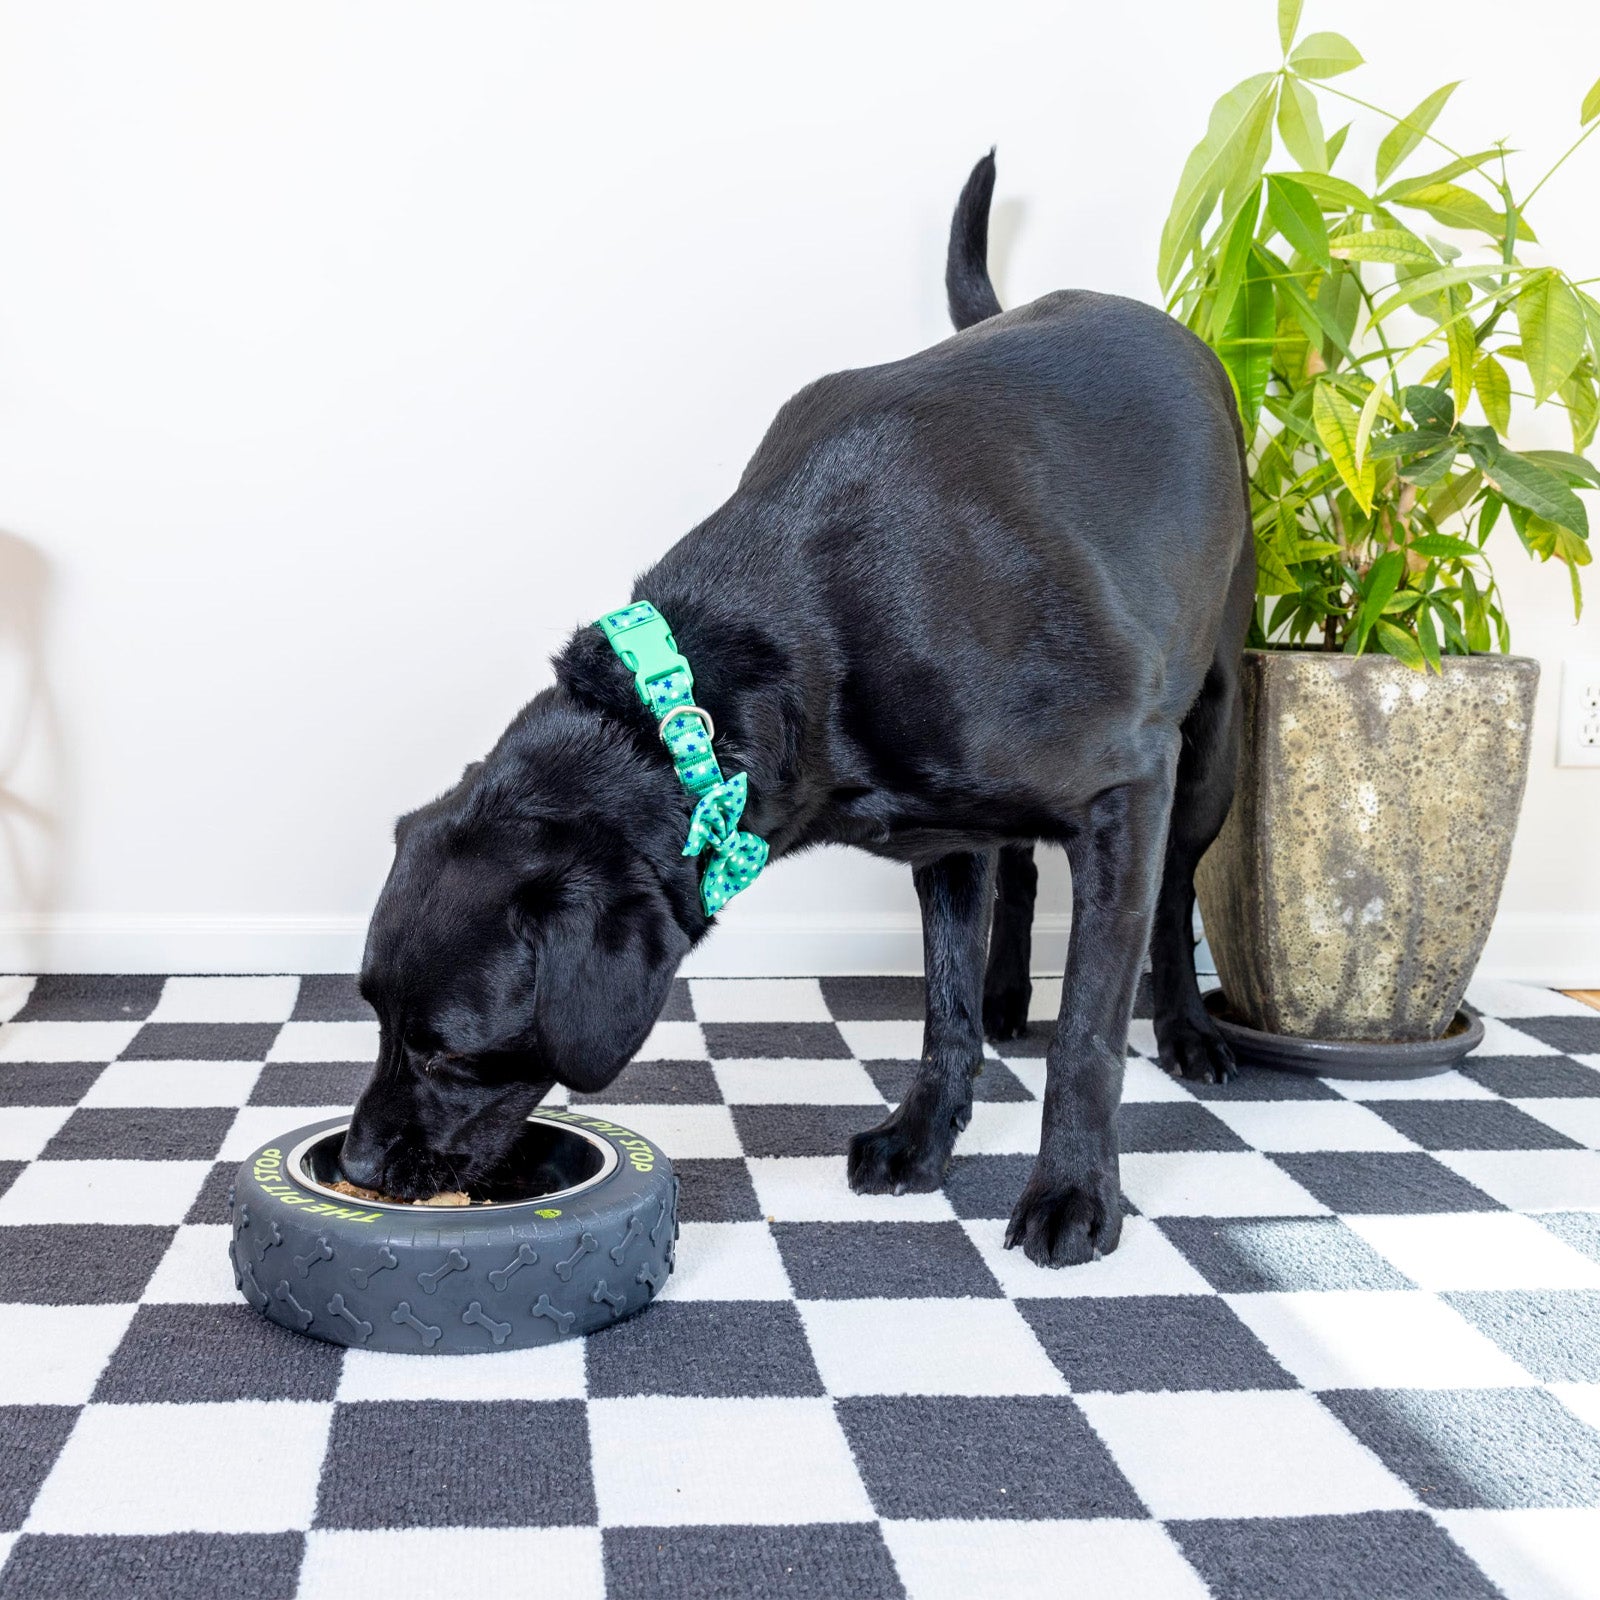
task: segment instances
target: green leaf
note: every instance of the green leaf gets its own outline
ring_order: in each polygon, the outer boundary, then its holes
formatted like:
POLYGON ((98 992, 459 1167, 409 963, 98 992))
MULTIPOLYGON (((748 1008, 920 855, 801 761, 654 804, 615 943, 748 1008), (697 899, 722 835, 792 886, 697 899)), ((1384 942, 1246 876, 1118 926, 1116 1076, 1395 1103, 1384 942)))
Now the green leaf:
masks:
POLYGON ((1430 596, 1428 604, 1436 620, 1442 627, 1450 643, 1459 653, 1466 654, 1470 649, 1466 635, 1447 601, 1435 596, 1430 596))
POLYGON ((1499 494, 1491 491, 1485 493, 1482 501, 1477 531, 1477 537, 1480 547, 1486 543, 1498 519, 1499 513, 1505 507, 1505 502, 1499 494))
POLYGON ((1585 537, 1588 533, 1587 513, 1581 500, 1555 473, 1541 464, 1503 448, 1494 461, 1484 468, 1484 477, 1506 501, 1551 522, 1558 523, 1585 537))
POLYGON ((1463 569, 1460 574, 1462 593, 1462 610, 1469 651, 1476 652, 1487 651, 1491 645, 1485 603, 1470 569, 1463 569))
POLYGON ((1292 46, 1301 16, 1303 0, 1278 0, 1278 29, 1283 52, 1287 56, 1292 46))
POLYGON ((1293 180, 1280 175, 1272 175, 1267 178, 1268 208, 1270 219, 1290 245, 1304 257, 1325 267, 1330 264, 1328 236, 1320 207, 1307 189, 1293 180))
POLYGON ((1583 353, 1586 334, 1584 312, 1577 296, 1556 270, 1547 268, 1536 271, 1524 281, 1516 297, 1516 311, 1524 356, 1533 384, 1536 405, 1548 399, 1573 370, 1583 353))
POLYGON ((1527 547, 1542 560, 1558 559, 1567 565, 1571 577, 1575 614, 1581 617, 1582 595, 1578 569, 1592 562, 1592 553, 1584 540, 1569 529, 1532 514, 1519 530, 1527 547))
POLYGON ((1436 672, 1441 672, 1440 647, 1432 613, 1426 606, 1419 609, 1415 619, 1417 639, 1429 667, 1436 672))
POLYGON ((1333 166, 1342 150, 1350 128, 1350 124, 1346 123, 1326 138, 1326 161, 1329 168, 1333 166))
POLYGON ((1458 184, 1444 182, 1424 186, 1393 198, 1393 204, 1425 211, 1444 226, 1480 231, 1497 240, 1503 237, 1505 225, 1503 216, 1478 194, 1458 184))
POLYGON ((1403 465, 1398 476, 1424 490, 1441 481, 1449 474, 1459 454, 1459 442, 1452 439, 1445 445, 1426 455, 1417 458, 1403 465))
POLYGON ((1583 372, 1580 368, 1564 382, 1558 392, 1561 401, 1567 407, 1572 434, 1574 450, 1581 451, 1589 448, 1600 425, 1600 396, 1592 379, 1583 372))
MULTIPOLYGON (((1331 256, 1341 259, 1428 265, 1437 264, 1437 257, 1426 243, 1408 230, 1400 228, 1379 228, 1365 231, 1354 230, 1341 233, 1328 240, 1331 256)), ((1480 273, 1485 269, 1475 269, 1480 273)))
POLYGON ((1374 630, 1376 641, 1385 653, 1417 671, 1425 671, 1427 664, 1426 659, 1417 641, 1393 623, 1379 619, 1374 630))
POLYGON ((1500 361, 1492 354, 1484 353, 1478 357, 1474 367, 1474 385, 1485 414, 1491 426, 1502 436, 1510 430, 1511 394, 1509 377, 1500 361))
POLYGON ((1323 134, 1315 93, 1298 80, 1291 78, 1286 81, 1278 103, 1277 126, 1285 147, 1300 166, 1316 171, 1325 171, 1331 160, 1323 134))
POLYGON ((1584 98, 1580 111, 1580 126, 1586 126, 1600 114, 1600 79, 1597 79, 1584 98))
POLYGON ((1299 594, 1300 586, 1272 543, 1258 536, 1255 543, 1257 576, 1256 583, 1256 593, 1270 595, 1299 594))
POLYGON ((1568 566, 1572 592, 1575 618, 1581 618, 1582 606, 1581 582, 1578 569, 1590 563, 1593 555, 1585 542, 1565 528, 1557 528, 1556 556, 1568 566))
POLYGON ((1590 344, 1596 363, 1600 366, 1600 302, 1580 288, 1577 292, 1583 311, 1590 344))
POLYGON ((1208 341, 1214 345, 1226 327, 1242 284, 1254 236, 1260 202, 1260 187, 1250 192, 1229 231, 1217 272, 1217 282, 1207 334, 1208 341))
POLYGON ((1441 523, 1465 510, 1477 494, 1482 485, 1481 472, 1476 468, 1472 468, 1450 480, 1439 493, 1428 498, 1427 509, 1436 523, 1441 523))
POLYGON ((1340 34, 1333 32, 1320 32, 1306 36, 1289 56, 1289 65, 1303 76, 1313 78, 1327 78, 1342 74, 1363 64, 1363 58, 1351 43, 1340 34))
MULTIPOLYGON (((1413 459, 1430 454, 1452 440, 1452 434, 1444 429, 1431 426, 1396 430, 1369 447, 1368 453, 1375 458, 1391 457, 1413 459)), ((1379 393, 1375 386, 1374 393, 1379 393)))
POLYGON ((1371 512, 1375 488, 1375 474, 1371 462, 1357 463, 1356 441, 1358 418, 1354 409, 1332 383, 1322 382, 1314 386, 1313 419, 1317 434, 1342 479, 1363 510, 1371 512))
POLYGON ((1402 398, 1406 409, 1420 426, 1437 428, 1446 431, 1453 427, 1455 416, 1451 400, 1445 391, 1436 387, 1413 384, 1402 390, 1402 398))
POLYGON ((1500 146, 1467 156, 1460 157, 1431 172, 1401 180, 1389 188, 1380 198, 1384 200, 1398 200, 1416 190, 1448 182, 1468 172, 1480 170, 1484 164, 1502 154, 1500 146))
POLYGON ((1239 163, 1241 153, 1251 153, 1259 144, 1261 122, 1269 126, 1278 75, 1267 73, 1248 78, 1220 97, 1212 109, 1206 133, 1187 158, 1163 232, 1158 261, 1158 276, 1163 292, 1169 292, 1183 258, 1198 243, 1201 229, 1239 163))
POLYGON ((1459 85, 1459 80, 1445 85, 1431 93, 1405 118, 1394 125, 1381 141, 1376 160, 1376 181, 1381 186, 1398 165, 1420 144, 1445 104, 1459 85))
POLYGON ((1316 301, 1317 310, 1324 325, 1338 334, 1337 344, 1342 351, 1349 352, 1361 306, 1360 282, 1355 270, 1338 269, 1326 275, 1319 286, 1316 301))
POLYGON ((1436 533, 1421 536, 1409 541, 1408 549, 1431 559, 1452 559, 1469 558, 1477 554, 1477 548, 1470 542, 1455 536, 1436 533))
POLYGON ((1362 600, 1350 638, 1351 653, 1361 654, 1369 634, 1405 573, 1405 558, 1401 551, 1392 549, 1387 551, 1372 564, 1361 587, 1362 600))
POLYGON ((1451 293, 1451 307, 1454 314, 1445 326, 1449 358, 1450 377, 1456 418, 1463 417, 1472 393, 1476 347, 1474 326, 1466 311, 1465 299, 1458 290, 1451 293))
POLYGON ((1268 274, 1253 251, 1246 264, 1244 279, 1217 351, 1236 388, 1246 440, 1253 438, 1269 376, 1276 325, 1276 301, 1268 274))
POLYGON ((1592 487, 1600 487, 1600 467, 1589 461, 1582 454, 1552 449, 1536 449, 1520 452, 1525 459, 1546 467, 1565 478, 1571 487, 1573 478, 1592 487))
MULTIPOLYGON (((1375 322, 1383 320, 1395 310, 1427 296, 1459 284, 1474 283, 1485 276, 1487 269, 1481 265, 1465 267, 1442 267, 1437 270, 1424 273, 1408 281, 1374 309, 1371 320, 1375 322)), ((1512 266, 1493 268, 1496 275, 1503 273, 1514 279, 1510 285, 1490 291, 1491 297, 1496 300, 1508 297, 1515 292, 1517 279, 1533 269, 1512 266)))
POLYGON ((1302 170, 1285 174, 1311 191, 1322 204, 1324 210, 1339 210, 1350 209, 1365 213, 1375 210, 1375 202, 1354 184, 1330 174, 1309 170, 1302 170))
POLYGON ((1384 391, 1382 384, 1374 383, 1366 397, 1358 419, 1354 447, 1354 456, 1358 467, 1367 469, 1368 442, 1383 400, 1384 391))

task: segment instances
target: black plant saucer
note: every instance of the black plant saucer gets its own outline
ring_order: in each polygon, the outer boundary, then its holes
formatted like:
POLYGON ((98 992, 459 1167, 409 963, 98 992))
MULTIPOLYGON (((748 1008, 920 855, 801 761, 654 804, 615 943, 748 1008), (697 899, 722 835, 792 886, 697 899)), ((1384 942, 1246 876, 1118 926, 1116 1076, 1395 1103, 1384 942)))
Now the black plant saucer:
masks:
POLYGON ((1482 1017, 1463 1004, 1444 1035, 1438 1039, 1401 1043, 1305 1039, 1257 1030, 1233 1018, 1226 997, 1218 989, 1203 996, 1205 1005, 1240 1064, 1313 1076, 1364 1080, 1409 1079, 1427 1077, 1451 1070, 1484 1039, 1482 1017))

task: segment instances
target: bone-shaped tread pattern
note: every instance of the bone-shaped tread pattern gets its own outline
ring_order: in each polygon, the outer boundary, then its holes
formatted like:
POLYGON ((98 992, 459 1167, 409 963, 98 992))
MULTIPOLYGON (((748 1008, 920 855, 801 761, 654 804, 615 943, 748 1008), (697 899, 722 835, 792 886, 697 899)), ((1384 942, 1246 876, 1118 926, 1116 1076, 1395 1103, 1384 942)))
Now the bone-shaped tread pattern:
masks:
POLYGON ((559 1278, 564 1282, 570 1282, 575 1265, 584 1255, 594 1252, 598 1247, 597 1241, 591 1233, 583 1231, 576 1249, 570 1257, 556 1264, 555 1270, 559 1278))
POLYGON ((252 1266, 246 1263, 242 1270, 241 1286, 248 1300, 259 1310, 264 1309, 270 1302, 270 1298, 257 1281, 252 1266))
POLYGON ((357 1289, 365 1289, 379 1273, 398 1267, 398 1259, 388 1245, 384 1245, 379 1248, 374 1264, 367 1267, 356 1266, 350 1269, 350 1276, 357 1289))
POLYGON ((525 1243, 518 1247, 516 1255, 502 1268, 491 1270, 486 1276, 496 1291, 504 1292, 512 1276, 524 1266, 535 1263, 539 1260, 538 1253, 529 1245, 525 1243))
POLYGON ((283 1235, 275 1219, 270 1224, 269 1232, 265 1239, 257 1242, 256 1251, 256 1258, 257 1264, 261 1264, 270 1250, 283 1244, 283 1235))
POLYGON ((293 1294, 288 1279, 279 1280, 275 1291, 277 1298, 285 1304, 294 1315, 298 1330, 304 1332, 313 1319, 313 1312, 297 1300, 293 1294))
POLYGON ((611 1306, 613 1315, 617 1314, 626 1304, 626 1293, 610 1290, 605 1279, 600 1278, 590 1296, 591 1301, 597 1304, 605 1303, 611 1306))
POLYGON ((674 1177, 674 1189, 672 1197, 663 1197, 659 1203, 660 1212, 650 1231, 650 1241, 653 1246, 659 1247, 661 1233, 670 1218, 675 1218, 676 1210, 676 1177, 674 1177))
POLYGON ((324 1235, 319 1235, 312 1251, 303 1257, 292 1257, 299 1276, 303 1279, 307 1278, 315 1264, 333 1259, 334 1252, 324 1235))
POLYGON ((634 1282, 647 1285, 653 1293, 658 1290, 664 1279, 652 1271, 648 1263, 641 1265, 635 1276, 634 1282))
POLYGON ((575 1313, 560 1310, 552 1304, 547 1294, 541 1294, 530 1310, 530 1315, 545 1317, 554 1322, 562 1334, 566 1333, 575 1319, 575 1313))
POLYGON ((435 1269, 419 1273, 416 1279, 425 1292, 431 1295, 435 1293, 440 1282, 451 1273, 467 1270, 470 1264, 469 1258, 457 1249, 451 1249, 441 1265, 435 1269))
POLYGON ((502 1346, 512 1331, 512 1324, 508 1322, 500 1322, 484 1313, 480 1300, 473 1300, 462 1315, 463 1323, 480 1326, 487 1331, 496 1347, 502 1346))
POLYGON ((346 1304, 342 1293, 335 1293, 327 1304, 327 1310, 330 1315, 344 1320, 356 1334, 360 1342, 365 1343, 370 1337, 373 1331, 373 1324, 361 1318, 346 1304))
POLYGON ((616 1265, 621 1265, 633 1240, 641 1236, 644 1231, 637 1212, 629 1218, 624 1232, 618 1243, 607 1252, 616 1265))
POLYGON ((410 1326, 422 1340, 424 1347, 430 1349, 442 1336, 442 1328, 424 1323, 414 1315, 408 1301, 402 1300, 391 1314, 391 1320, 394 1324, 410 1326))

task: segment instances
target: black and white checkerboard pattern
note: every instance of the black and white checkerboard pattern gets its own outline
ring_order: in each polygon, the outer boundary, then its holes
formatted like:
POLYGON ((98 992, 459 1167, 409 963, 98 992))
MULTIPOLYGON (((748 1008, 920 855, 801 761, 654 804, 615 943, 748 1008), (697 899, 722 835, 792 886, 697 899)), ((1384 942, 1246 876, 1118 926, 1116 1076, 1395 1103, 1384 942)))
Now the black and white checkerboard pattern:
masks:
MULTIPOLYGON (((1412 1084, 1340 1084, 1253 1073, 1225 1087, 1179 1085, 1153 1067, 1150 1022, 1136 1020, 1121 1124, 1129 1220, 1113 1258, 1054 1274, 1000 1248, 1006 1217, 1037 1148, 1044 1030, 989 1061, 945 1192, 896 1198, 851 1195, 840 1152, 902 1093, 920 1046, 920 981, 871 979, 682 982, 644 1053, 596 1106, 662 1142, 683 1178, 678 1272, 646 1315, 589 1340, 518 1353, 435 1360, 337 1350, 266 1325, 236 1296, 225 1257, 224 1201, 232 1166, 261 1139, 350 1106, 375 1050, 375 1024, 345 977, 0 978, 0 1597, 465 1595, 874 1597, 1185 1596, 1578 1596, 1600 1590, 1600 1015, 1553 993, 1487 982, 1471 995, 1489 1019, 1484 1045, 1464 1071, 1412 1084)), ((1040 984, 1035 1014, 1052 1013, 1059 985, 1040 984)))

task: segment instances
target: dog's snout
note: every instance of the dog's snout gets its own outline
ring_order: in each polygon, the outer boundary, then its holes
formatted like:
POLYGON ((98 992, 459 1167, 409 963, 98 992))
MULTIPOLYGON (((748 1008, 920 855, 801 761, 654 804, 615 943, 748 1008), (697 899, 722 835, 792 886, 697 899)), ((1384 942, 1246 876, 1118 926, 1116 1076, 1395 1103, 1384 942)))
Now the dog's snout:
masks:
POLYGON ((346 1133, 339 1157, 339 1167, 346 1180, 360 1187, 375 1189, 380 1188, 385 1154, 384 1146, 365 1137, 354 1124, 346 1133))

